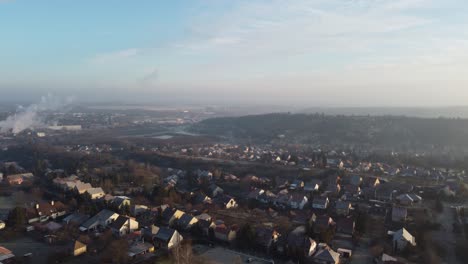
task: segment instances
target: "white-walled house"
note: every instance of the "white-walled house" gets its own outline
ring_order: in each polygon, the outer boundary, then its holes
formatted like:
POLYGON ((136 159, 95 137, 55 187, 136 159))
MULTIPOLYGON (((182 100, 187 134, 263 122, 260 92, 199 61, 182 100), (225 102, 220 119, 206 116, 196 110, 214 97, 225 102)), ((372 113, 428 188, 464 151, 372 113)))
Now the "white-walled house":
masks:
POLYGON ((130 233, 133 232, 139 228, 139 223, 134 219, 129 217, 123 216, 119 216, 110 226, 111 229, 114 235, 121 237, 130 233))

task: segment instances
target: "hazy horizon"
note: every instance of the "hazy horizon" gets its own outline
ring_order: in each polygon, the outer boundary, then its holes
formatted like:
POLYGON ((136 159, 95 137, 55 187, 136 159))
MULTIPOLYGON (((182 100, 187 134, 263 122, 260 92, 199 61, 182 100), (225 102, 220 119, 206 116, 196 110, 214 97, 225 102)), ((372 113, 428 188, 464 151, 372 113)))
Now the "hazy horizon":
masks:
POLYGON ((468 62, 467 2, 459 0, 298 0, 294 1, 256 0, 134 1, 54 1, 0 0, 0 27, 2 34, 0 45, 0 82, 1 102, 15 101, 36 102, 40 97, 49 93, 63 97, 71 96, 82 102, 175 103, 201 104, 268 104, 301 107, 460 107, 467 106, 468 62))

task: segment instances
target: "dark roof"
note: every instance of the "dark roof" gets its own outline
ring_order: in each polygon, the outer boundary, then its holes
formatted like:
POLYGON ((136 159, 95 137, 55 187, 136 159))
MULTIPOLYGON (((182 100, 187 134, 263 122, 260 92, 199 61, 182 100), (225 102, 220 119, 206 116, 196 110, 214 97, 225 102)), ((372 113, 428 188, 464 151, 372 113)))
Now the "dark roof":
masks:
POLYGON ((313 200, 313 204, 326 204, 326 203, 328 199, 327 197, 315 197, 313 200))
POLYGON ((353 219, 351 218, 342 218, 338 220, 337 221, 336 227, 338 232, 341 232, 347 234, 351 234, 351 236, 354 232, 355 223, 353 219))
POLYGON ((156 239, 167 243, 172 237, 175 231, 174 229, 169 228, 165 227, 161 227, 158 232, 155 236, 154 238, 156 239))
POLYGON ((381 180, 379 178, 375 177, 364 177, 362 182, 364 187, 365 186, 370 187, 372 185, 374 185, 377 180, 381 180))
POLYGON ((129 220, 129 218, 125 216, 121 216, 121 215, 109 226, 113 229, 115 229, 120 230, 129 220))
POLYGON ((168 221, 171 219, 174 214, 174 209, 169 207, 168 207, 162 212, 162 216, 163 220, 168 221))
POLYGON ((192 221, 193 218, 194 217, 188 214, 184 214, 177 220, 177 224, 181 227, 185 228, 189 225, 190 221, 192 221))
POLYGON ((119 207, 122 206, 125 201, 129 201, 130 200, 126 197, 115 197, 112 202, 114 204, 119 207))
POLYGON ((338 209, 349 209, 349 208, 351 204, 350 202, 342 201, 337 201, 335 205, 335 208, 338 209))

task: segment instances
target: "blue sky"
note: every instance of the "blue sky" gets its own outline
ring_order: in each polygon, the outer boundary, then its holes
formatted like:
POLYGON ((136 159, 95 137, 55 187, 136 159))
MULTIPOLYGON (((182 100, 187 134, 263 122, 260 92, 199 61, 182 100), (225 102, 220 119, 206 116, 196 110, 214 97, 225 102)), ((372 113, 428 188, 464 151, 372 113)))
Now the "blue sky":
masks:
POLYGON ((118 1, 102 0, 0 0, 0 88, 3 100, 32 100, 48 93, 76 97, 82 100, 96 100, 226 102, 305 104, 312 106, 435 106, 468 104, 468 2, 461 0, 258 0, 188 0, 184 1, 122 0, 118 1))

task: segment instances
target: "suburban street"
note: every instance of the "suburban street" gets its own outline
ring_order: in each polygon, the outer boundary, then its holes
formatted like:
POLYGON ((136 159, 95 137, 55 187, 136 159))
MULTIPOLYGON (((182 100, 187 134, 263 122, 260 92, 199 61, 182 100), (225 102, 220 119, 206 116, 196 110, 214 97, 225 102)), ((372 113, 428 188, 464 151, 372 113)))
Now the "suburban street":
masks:
POLYGON ((458 206, 459 204, 444 203, 443 212, 435 215, 437 222, 441 223, 441 227, 440 230, 434 231, 432 232, 432 236, 434 241, 439 241, 441 245, 445 245, 446 252, 447 252, 445 261, 446 263, 461 264, 456 257, 455 252, 455 242, 459 239, 464 238, 458 235, 453 232, 453 224, 456 220, 454 216, 454 206, 458 206))

